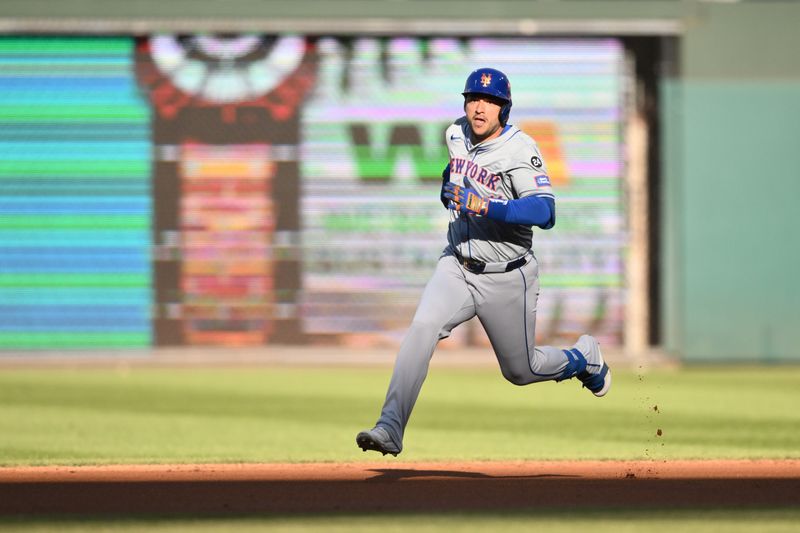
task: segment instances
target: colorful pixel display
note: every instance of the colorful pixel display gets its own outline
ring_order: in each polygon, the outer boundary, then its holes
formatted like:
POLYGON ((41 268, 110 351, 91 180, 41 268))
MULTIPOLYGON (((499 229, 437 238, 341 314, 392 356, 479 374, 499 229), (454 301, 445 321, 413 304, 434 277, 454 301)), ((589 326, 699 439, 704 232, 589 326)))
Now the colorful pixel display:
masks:
POLYGON ((132 68, 134 43, 129 39, 28 38, 0 37, 0 348, 41 349, 104 347, 139 347, 151 345, 151 278, 150 109, 137 88, 132 68))
MULTIPOLYGON (((621 342, 623 311, 623 250, 625 239, 622 193, 623 163, 623 101, 626 78, 623 48, 617 40, 445 39, 398 38, 394 39, 322 39, 319 43, 319 74, 316 89, 304 112, 303 213, 305 328, 309 331, 339 336, 344 343, 399 342, 412 316, 421 290, 445 244, 446 213, 438 199, 440 175, 448 160, 443 136, 444 128, 463 113, 461 92, 465 78, 474 69, 487 65, 504 71, 511 79, 513 103, 510 121, 539 141, 557 196, 557 224, 554 230, 534 232, 534 249, 540 262, 542 293, 539 304, 537 336, 538 342, 573 342, 576 336, 589 330, 611 346, 621 342)), ((487 342, 475 323, 456 329, 453 342, 463 344, 487 342)))
MULTIPOLYGON (((552 231, 535 231, 534 247, 541 266, 542 294, 539 301, 537 342, 572 343, 576 335, 590 330, 609 346, 621 343, 624 317, 624 96, 629 81, 622 44, 615 39, 427 38, 401 36, 386 38, 237 35, 215 36, 162 35, 138 38, 0 37, 0 349, 108 348, 171 345, 261 345, 270 343, 392 345, 399 343, 445 242, 447 214, 439 201, 440 174, 448 159, 443 137, 446 126, 463 113, 461 91, 468 72, 487 65, 509 74, 514 102, 510 120, 538 141, 557 195, 557 225, 552 231)), ((457 329, 448 342, 457 345, 486 344, 479 327, 471 323, 457 329)))

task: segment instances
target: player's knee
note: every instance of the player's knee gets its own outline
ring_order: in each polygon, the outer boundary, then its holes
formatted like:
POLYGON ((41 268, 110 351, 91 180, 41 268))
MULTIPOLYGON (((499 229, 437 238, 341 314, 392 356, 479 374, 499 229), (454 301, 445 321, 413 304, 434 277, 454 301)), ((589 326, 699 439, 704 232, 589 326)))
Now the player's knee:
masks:
POLYGON ((438 339, 441 327, 441 326, 432 321, 416 319, 411 323, 408 334, 423 338, 431 337, 430 338, 438 339))
POLYGON ((522 386, 530 384, 533 380, 533 376, 529 369, 504 368, 502 372, 506 380, 515 385, 522 386))

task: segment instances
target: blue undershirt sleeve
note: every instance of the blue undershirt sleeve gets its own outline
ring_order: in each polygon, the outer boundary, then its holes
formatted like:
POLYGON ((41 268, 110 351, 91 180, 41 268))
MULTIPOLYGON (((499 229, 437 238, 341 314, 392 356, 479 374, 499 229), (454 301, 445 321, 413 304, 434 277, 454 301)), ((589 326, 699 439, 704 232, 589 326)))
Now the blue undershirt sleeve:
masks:
POLYGON ((440 191, 440 200, 446 209, 449 205, 449 200, 444 197, 444 188, 445 184, 449 182, 450 176, 450 165, 449 162, 442 172, 442 187, 440 191))
POLYGON ((543 229, 551 229, 555 224, 555 200, 550 197, 533 195, 518 199, 505 201, 488 200, 487 218, 515 224, 522 224, 528 226, 537 226, 543 229))

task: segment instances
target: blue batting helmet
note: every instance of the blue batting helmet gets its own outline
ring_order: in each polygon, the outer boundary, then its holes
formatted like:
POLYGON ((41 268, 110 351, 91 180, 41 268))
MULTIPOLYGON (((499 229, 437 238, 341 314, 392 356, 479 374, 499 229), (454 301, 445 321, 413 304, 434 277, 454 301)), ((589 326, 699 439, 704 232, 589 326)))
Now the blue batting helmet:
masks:
POLYGON ((469 94, 474 94, 474 93, 490 95, 505 101, 507 103, 501 107, 499 118, 501 124, 505 125, 508 120, 512 103, 510 82, 507 76, 501 71, 491 68, 481 68, 473 71, 467 78, 464 90, 462 93, 465 97, 469 94))

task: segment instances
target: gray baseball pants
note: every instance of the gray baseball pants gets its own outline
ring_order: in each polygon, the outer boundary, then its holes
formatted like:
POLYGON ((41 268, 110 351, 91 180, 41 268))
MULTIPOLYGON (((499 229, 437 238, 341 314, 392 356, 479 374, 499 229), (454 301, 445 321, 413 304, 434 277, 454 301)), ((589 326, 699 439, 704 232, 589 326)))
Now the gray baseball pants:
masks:
POLYGON ((537 301, 539 292, 538 263, 531 253, 525 265, 509 272, 475 274, 464 268, 453 255, 445 254, 439 260, 436 268, 425 288, 410 327, 400 347, 378 425, 384 427, 398 446, 402 447, 404 431, 428 371, 430 359, 438 342, 447 337, 455 327, 477 315, 489 338, 504 377, 513 384, 522 385, 555 379, 562 375, 569 361, 561 349, 547 346, 535 347, 535 330, 537 301))

